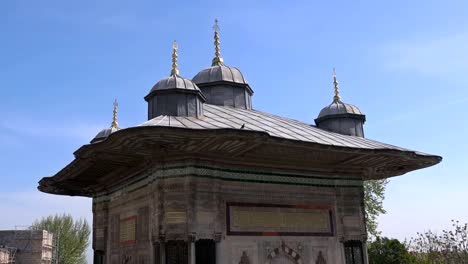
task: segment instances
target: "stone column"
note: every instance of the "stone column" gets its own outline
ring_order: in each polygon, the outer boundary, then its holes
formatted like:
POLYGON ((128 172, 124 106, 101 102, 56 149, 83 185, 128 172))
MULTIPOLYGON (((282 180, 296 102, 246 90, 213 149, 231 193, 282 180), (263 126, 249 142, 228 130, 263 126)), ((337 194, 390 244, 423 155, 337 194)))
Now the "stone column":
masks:
POLYGON ((161 264, 165 264, 166 262, 166 257, 165 253, 166 253, 165 247, 166 249, 165 242, 165 236, 164 234, 160 234, 159 239, 160 243, 159 250, 160 250, 159 252, 160 262, 161 264))
POLYGON ((367 242, 363 241, 365 242, 362 242, 363 258, 364 264, 368 264, 369 262, 368 257, 367 246, 367 242))
MULTIPOLYGON (((93 228, 92 239, 92 247, 95 254, 99 256, 101 255, 105 255, 108 250, 107 245, 107 237, 106 235, 108 231, 109 222, 109 215, 108 202, 99 202, 93 197, 93 203, 92 207, 93 215, 93 225, 92 230, 93 228)), ((53 240, 56 239, 54 235, 53 240)))
POLYGON ((159 240, 153 238, 152 241, 152 255, 150 263, 155 264, 161 264, 160 261, 161 261, 160 256, 160 250, 161 244, 159 241, 159 240))
POLYGON ((215 247, 216 263, 217 264, 221 264, 222 260, 221 252, 222 253, 221 247, 222 233, 218 233, 220 232, 214 234, 215 247))
POLYGON ((196 234, 194 233, 190 233, 188 239, 189 245, 189 252, 190 256, 189 260, 189 264, 195 264, 196 260, 195 249, 196 251, 195 244, 196 238, 196 234))

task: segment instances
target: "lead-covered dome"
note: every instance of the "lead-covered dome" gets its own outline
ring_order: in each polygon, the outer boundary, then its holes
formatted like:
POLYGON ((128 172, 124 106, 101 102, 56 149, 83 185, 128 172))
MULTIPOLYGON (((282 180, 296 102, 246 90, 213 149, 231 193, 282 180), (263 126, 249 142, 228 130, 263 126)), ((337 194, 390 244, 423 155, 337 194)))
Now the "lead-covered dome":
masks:
POLYGON ((159 81, 153 86, 148 95, 149 95, 154 92, 172 89, 182 89, 199 91, 199 89, 195 83, 191 80, 182 77, 178 75, 172 75, 159 81))
POLYGON ((201 71, 196 75, 192 79, 194 83, 201 84, 217 82, 228 82, 240 84, 244 85, 248 85, 246 80, 240 70, 235 67, 231 67, 226 65, 222 62, 215 62, 212 66, 201 71))
POLYGON ((119 130, 119 128, 117 127, 109 127, 111 128, 106 128, 101 130, 91 141, 90 143, 95 143, 104 140, 111 134, 119 130))
POLYGON ((179 71, 177 67, 177 52, 178 46, 176 42, 173 43, 172 66, 171 75, 157 82, 150 91, 144 98, 148 103, 148 120, 149 120, 161 115, 199 117, 203 115, 203 103, 207 100, 194 82, 179 75, 179 71))
POLYGON ((220 53, 219 28, 216 19, 214 28, 213 26, 214 32, 215 56, 210 67, 204 69, 194 76, 192 80, 196 83, 206 98, 206 103, 210 104, 247 109, 252 109, 251 97, 253 92, 245 78, 239 69, 225 65, 220 53))
POLYGON ((320 112, 317 118, 318 119, 322 118, 326 118, 330 116, 346 114, 353 114, 362 115, 362 114, 358 107, 355 106, 351 104, 344 103, 340 100, 338 101, 334 101, 329 105, 323 108, 320 112))
POLYGON ((211 67, 205 69, 201 71, 192 79, 200 89, 206 98, 206 103, 210 104, 235 107, 235 108, 252 109, 251 99, 253 92, 242 73, 237 68, 228 66, 223 63, 221 58, 215 58, 211 67))
POLYGON ((336 75, 334 70, 333 78, 334 76, 334 82, 335 94, 332 103, 321 110, 318 116, 315 120, 316 125, 320 128, 326 130, 346 135, 364 137, 363 125, 365 122, 365 115, 363 115, 359 108, 353 105, 342 102, 341 98, 339 94, 338 83, 336 79, 336 75))
POLYGON ((95 143, 106 139, 108 136, 117 131, 120 130, 117 119, 118 104, 116 100, 115 100, 113 104, 113 117, 111 125, 111 127, 103 129, 89 142, 91 143, 95 143))
POLYGON ((187 116, 200 117, 203 113, 202 105, 206 100, 200 89, 199 89, 195 83, 188 79, 182 77, 177 74, 172 74, 172 75, 159 81, 153 86, 148 95, 143 98, 148 102, 148 120, 161 115, 182 116, 187 116))

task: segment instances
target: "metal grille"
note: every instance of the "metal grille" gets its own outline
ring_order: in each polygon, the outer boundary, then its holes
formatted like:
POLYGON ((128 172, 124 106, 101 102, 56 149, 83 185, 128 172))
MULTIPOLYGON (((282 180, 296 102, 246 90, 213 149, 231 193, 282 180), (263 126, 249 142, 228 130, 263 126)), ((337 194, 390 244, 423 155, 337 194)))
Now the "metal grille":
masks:
POLYGON ((187 242, 183 241, 176 240, 172 240, 167 242, 166 247, 166 264, 188 264, 188 247, 187 242))
POLYGON ((363 256, 362 243, 361 241, 348 241, 344 243, 345 253, 346 264, 364 264, 363 256))

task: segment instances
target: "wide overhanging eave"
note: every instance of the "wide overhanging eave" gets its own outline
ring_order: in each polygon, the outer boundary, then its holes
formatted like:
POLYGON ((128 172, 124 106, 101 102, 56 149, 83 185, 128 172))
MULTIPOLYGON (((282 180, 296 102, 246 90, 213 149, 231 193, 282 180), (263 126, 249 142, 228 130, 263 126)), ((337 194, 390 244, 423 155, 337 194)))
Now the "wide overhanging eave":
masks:
MULTIPOLYGON (((91 196, 106 189, 99 180, 113 174, 117 169, 122 173, 128 173, 144 167, 146 163, 164 156, 168 151, 184 153, 190 155, 203 153, 210 154, 212 144, 220 144, 213 156, 227 155, 224 157, 241 160, 244 156, 249 159, 258 158, 260 163, 262 157, 249 157, 248 153, 252 153, 257 148, 276 146, 276 148, 287 148, 305 151, 343 154, 356 158, 345 163, 337 159, 335 166, 345 172, 347 167, 351 168, 362 167, 362 179, 380 179, 404 174, 410 171, 432 166, 440 162, 442 157, 410 151, 394 149, 373 149, 342 147, 273 137, 264 132, 235 129, 191 129, 168 127, 142 126, 120 130, 110 135, 107 139, 97 143, 85 145, 75 152, 75 160, 65 167, 54 176, 43 178, 39 183, 38 190, 49 193, 67 195, 91 196), (230 139, 233 144, 227 144, 230 139)), ((270 164, 271 167, 280 166, 282 161, 270 164)), ((284 163, 289 162, 284 157, 284 163)), ((307 165, 307 159, 302 162, 307 165)))

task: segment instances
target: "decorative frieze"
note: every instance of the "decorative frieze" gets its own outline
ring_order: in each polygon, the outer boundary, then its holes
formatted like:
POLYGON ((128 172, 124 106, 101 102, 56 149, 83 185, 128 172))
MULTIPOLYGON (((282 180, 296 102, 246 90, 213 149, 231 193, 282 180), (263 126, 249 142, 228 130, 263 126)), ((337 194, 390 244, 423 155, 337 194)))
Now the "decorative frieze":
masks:
MULTIPOLYGON (((144 174, 122 187, 106 194, 97 195, 93 200, 94 204, 104 201, 117 199, 126 193, 136 190, 148 185, 151 182, 158 179, 165 179, 185 177, 198 177, 228 181, 261 183, 280 184, 307 186, 340 187, 360 187, 363 183, 361 179, 357 178, 329 177, 325 177, 303 174, 296 174, 278 173, 264 172, 253 170, 237 169, 224 169, 216 166, 190 165, 185 164, 183 165, 173 165, 153 170, 149 174, 144 174)), ((165 186, 166 189, 171 186, 165 186)))

